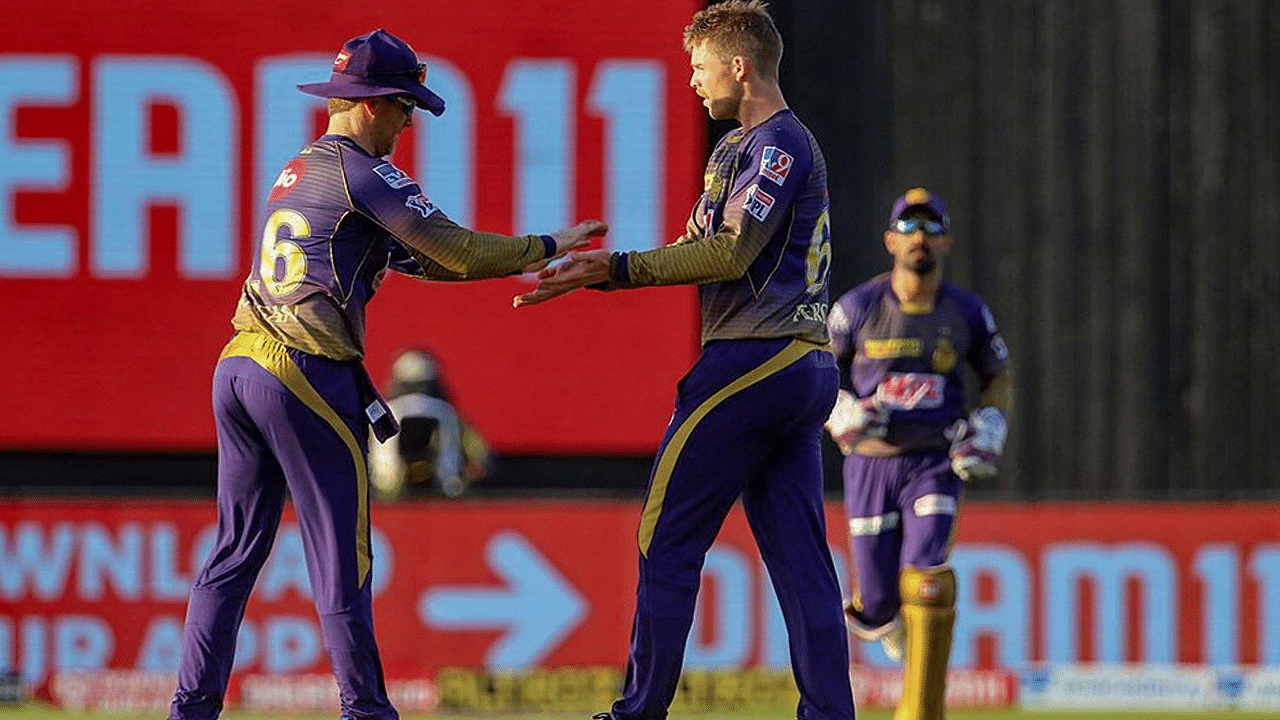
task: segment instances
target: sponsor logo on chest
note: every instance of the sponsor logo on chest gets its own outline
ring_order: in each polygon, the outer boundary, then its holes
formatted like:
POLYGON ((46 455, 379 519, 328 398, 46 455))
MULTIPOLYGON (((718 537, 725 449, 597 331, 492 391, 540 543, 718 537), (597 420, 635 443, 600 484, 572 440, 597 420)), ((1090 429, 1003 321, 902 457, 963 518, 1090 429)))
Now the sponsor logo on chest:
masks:
POLYGON ((877 388, 876 397, 884 407, 895 410, 932 409, 941 407, 945 396, 946 377, 942 375, 927 373, 888 373, 877 388))
POLYGON ((923 341, 918 338, 890 338, 886 339, 869 339, 864 342, 864 353, 867 358, 873 360, 879 360, 906 357, 920 357, 923 353, 923 341))

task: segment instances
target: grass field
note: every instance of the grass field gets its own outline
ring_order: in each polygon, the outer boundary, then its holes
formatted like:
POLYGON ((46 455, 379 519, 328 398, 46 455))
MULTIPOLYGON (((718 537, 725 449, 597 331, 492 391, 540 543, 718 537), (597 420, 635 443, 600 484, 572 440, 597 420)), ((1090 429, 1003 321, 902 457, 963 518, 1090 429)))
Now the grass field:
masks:
MULTIPOLYGON (((1280 720, 1280 711, 1258 712, 1223 710, 1170 711, 1156 710, 1089 712, 1083 711, 1061 712, 1017 710, 1013 711, 955 711, 948 713, 948 720, 1153 720, 1165 718, 1191 720, 1280 720)), ((163 714, 76 713, 36 704, 28 704, 15 708, 0 707, 0 720, 162 720, 163 714)), ((544 713, 510 714, 439 713, 435 714, 404 714, 402 720, 588 720, 590 714, 544 713)), ((671 716, 671 720, 787 720, 787 713, 724 713, 694 713, 671 716)), ((229 712, 222 716, 228 720, 336 720, 337 714, 245 713, 229 712)), ((887 710, 859 710, 857 720, 891 720, 892 712, 887 710)))

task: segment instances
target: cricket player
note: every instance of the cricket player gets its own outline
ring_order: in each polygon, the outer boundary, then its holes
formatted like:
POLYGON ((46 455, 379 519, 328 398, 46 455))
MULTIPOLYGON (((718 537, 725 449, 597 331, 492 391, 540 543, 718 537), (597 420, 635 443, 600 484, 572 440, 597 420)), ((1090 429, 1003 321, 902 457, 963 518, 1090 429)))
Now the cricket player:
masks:
POLYGON ((882 640, 888 655, 904 662, 903 693, 894 720, 940 720, 945 717, 944 692, 954 619, 956 579, 948 560, 964 480, 989 478, 996 473, 1007 432, 1011 390, 1006 371, 1007 349, 989 309, 977 295, 942 279, 944 260, 952 246, 949 215, 942 199, 924 188, 913 188, 895 201, 883 242, 893 259, 892 270, 845 293, 832 308, 828 322, 842 387, 826 427, 846 457, 843 468, 855 590, 845 612, 850 630, 861 640, 882 640), (965 415, 964 371, 968 365, 976 372, 982 389, 977 408, 965 415))
POLYGON ((287 163, 269 194, 264 227, 232 323, 236 332, 222 352, 213 379, 213 401, 218 440, 218 533, 210 556, 195 580, 189 601, 172 720, 211 720, 220 714, 235 653, 236 637, 253 584, 273 544, 287 489, 296 508, 317 614, 339 691, 343 718, 393 720, 399 717, 387 697, 372 619, 369 487, 366 456, 370 425, 380 441, 396 433, 395 423, 363 366, 366 305, 388 270, 428 279, 465 280, 497 277, 541 267, 606 228, 594 220, 552 234, 514 237, 472 231, 454 224, 424 195, 415 180, 386 159, 419 106, 439 116, 445 102, 423 84, 424 68, 409 45, 381 29, 346 42, 335 59, 330 81, 298 86, 305 92, 330 99, 328 131, 287 163))
POLYGON ((714 119, 735 119, 742 125, 721 138, 705 168, 704 191, 689 217, 685 233, 671 245, 642 252, 583 251, 542 274, 538 287, 515 300, 517 306, 540 303, 586 285, 606 290, 677 284, 698 284, 702 324, 702 352, 677 388, 674 414, 657 453, 639 526, 639 582, 624 694, 603 717, 612 720, 659 720, 666 717, 680 676, 704 559, 733 503, 740 497, 777 594, 788 631, 793 672, 800 695, 797 719, 849 720, 855 716, 848 674, 848 639, 842 618, 840 591, 826 539, 821 456, 822 426, 833 404, 838 378, 826 331, 830 237, 825 161, 814 137, 787 106, 777 82, 783 41, 760 0, 729 0, 697 13, 683 35, 692 66, 691 84, 714 119))

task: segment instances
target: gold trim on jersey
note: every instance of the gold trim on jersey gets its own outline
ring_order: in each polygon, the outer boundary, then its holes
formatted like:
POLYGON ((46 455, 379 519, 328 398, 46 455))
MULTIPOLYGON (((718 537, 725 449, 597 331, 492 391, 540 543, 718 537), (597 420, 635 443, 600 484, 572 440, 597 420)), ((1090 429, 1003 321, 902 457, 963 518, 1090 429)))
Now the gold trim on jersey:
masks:
POLYGON ((874 360, 888 359, 900 357, 920 357, 923 353, 923 341, 918 338, 890 338, 886 339, 870 339, 865 342, 865 353, 868 358, 874 360))
POLYGON ((699 405, 680 425, 658 459, 654 477, 643 509, 638 535, 640 553, 646 557, 661 513, 668 486, 678 458, 693 431, 701 420, 729 397, 779 372, 813 351, 830 351, 830 346, 796 339, 763 363, 725 386, 699 405))
POLYGON ((329 424, 348 448, 356 471, 358 504, 357 513, 356 542, 358 585, 362 585, 370 572, 372 561, 370 545, 369 480, 366 464, 358 442, 348 426, 315 389, 286 351, 287 347, 262 333, 239 332, 231 339, 220 355, 219 360, 232 357, 247 357, 281 381, 290 392, 329 424))

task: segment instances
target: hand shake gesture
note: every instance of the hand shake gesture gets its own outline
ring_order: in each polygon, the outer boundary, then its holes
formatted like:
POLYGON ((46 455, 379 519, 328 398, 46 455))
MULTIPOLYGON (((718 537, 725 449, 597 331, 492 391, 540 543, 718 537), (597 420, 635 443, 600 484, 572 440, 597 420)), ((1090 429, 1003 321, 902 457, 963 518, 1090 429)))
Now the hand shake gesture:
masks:
POLYGON ((583 221, 573 226, 561 229, 551 234, 556 243, 556 251, 552 256, 530 264, 523 269, 524 273, 540 272, 547 268, 551 261, 562 257, 571 251, 584 247, 590 243, 590 238, 602 236, 608 232, 608 226, 603 221, 591 219, 583 221))
POLYGON ((513 299, 513 307, 539 304, 582 287, 608 281, 611 252, 603 249, 568 253, 566 261, 553 268, 543 268, 538 275, 539 283, 533 291, 518 296, 513 299))

